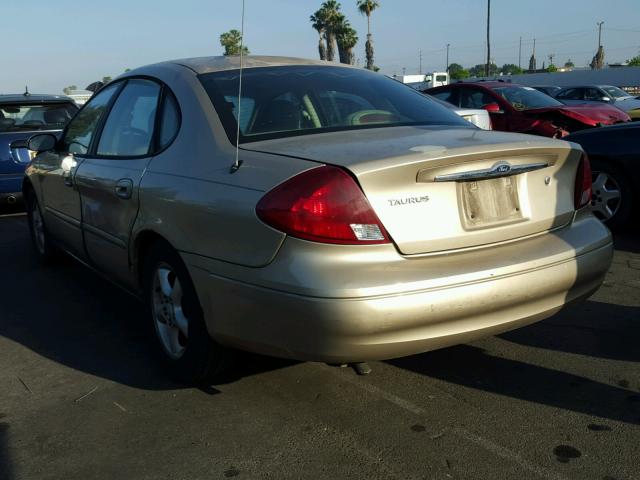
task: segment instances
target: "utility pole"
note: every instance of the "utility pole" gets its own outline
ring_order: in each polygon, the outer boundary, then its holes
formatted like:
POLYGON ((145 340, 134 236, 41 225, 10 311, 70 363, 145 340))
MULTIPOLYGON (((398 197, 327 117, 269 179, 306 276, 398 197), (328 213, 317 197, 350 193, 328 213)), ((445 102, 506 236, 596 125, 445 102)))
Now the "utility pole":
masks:
POLYGON ((555 55, 556 54, 551 53, 553 54, 549 54, 548 57, 551 65, 552 63, 553 65, 553 59, 555 55))
POLYGON ((487 0, 487 60, 485 72, 486 73, 486 77, 489 77, 490 71, 490 12, 491 0, 487 0))
POLYGON ((518 66, 520 70, 521 68, 521 62, 522 44, 522 36, 520 36, 519 43, 519 61, 518 66))
POLYGON ((419 66, 420 64, 419 70, 419 74, 422 75, 422 50, 420 50, 419 53, 419 66))
POLYGON ((449 50, 450 46, 449 42, 446 46, 446 70, 445 70, 448 74, 449 70, 449 50))
POLYGON ((598 49, 602 46, 601 39, 601 34, 602 26, 604 23, 604 21, 599 21, 601 22, 597 22, 598 30, 599 28, 598 41, 598 49))

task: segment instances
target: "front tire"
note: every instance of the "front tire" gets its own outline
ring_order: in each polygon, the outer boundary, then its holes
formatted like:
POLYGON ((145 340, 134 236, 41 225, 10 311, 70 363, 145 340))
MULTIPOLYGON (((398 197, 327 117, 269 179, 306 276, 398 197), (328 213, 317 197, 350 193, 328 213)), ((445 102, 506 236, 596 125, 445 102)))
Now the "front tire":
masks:
POLYGON ((35 253, 35 257, 40 264, 47 265, 51 265, 58 256, 59 258, 59 252, 52 243, 44 221, 41 208, 34 192, 31 190, 26 193, 25 199, 30 235, 35 253))
POLYGON ((205 324, 203 312, 187 268, 177 252, 164 242, 155 242, 145 257, 143 272, 144 294, 150 318, 157 341, 158 348, 171 377, 181 382, 191 384, 201 384, 214 381, 226 370, 230 360, 230 352, 211 338, 205 324))

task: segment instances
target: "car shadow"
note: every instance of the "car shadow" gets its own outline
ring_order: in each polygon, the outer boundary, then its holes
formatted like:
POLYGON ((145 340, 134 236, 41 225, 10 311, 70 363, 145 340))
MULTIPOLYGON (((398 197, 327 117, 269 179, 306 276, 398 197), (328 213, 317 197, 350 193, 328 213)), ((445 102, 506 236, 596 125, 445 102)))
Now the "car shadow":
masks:
MULTIPOLYGON (((0 260, 6 280, 0 290, 0 336, 10 339, 51 360, 73 369, 133 387, 152 390, 179 389, 188 387, 170 380, 164 369, 155 343, 154 332, 143 305, 138 299, 105 280, 91 270, 70 258, 64 257, 51 267, 41 267, 31 255, 31 246, 25 217, 0 218, 0 260)), ((236 365, 219 383, 231 382, 243 377, 290 366, 293 362, 255 355, 238 354, 240 358, 236 365)), ((217 393, 215 386, 203 388, 206 393, 217 393)))
MULTIPOLYGON (((439 379, 450 383, 530 402, 541 404, 579 413, 634 424, 640 424, 640 395, 631 388, 628 381, 621 381, 618 386, 614 386, 562 371, 563 362, 557 361, 557 368, 551 369, 512 359, 495 356, 474 345, 461 345, 445 349, 388 361, 391 365, 426 376, 439 379)), ((581 308, 589 310, 594 315, 607 311, 609 317, 621 316, 619 328, 611 327, 608 339, 594 340, 601 332, 591 330, 574 321, 574 327, 565 332, 563 323, 570 318, 582 318, 580 308, 574 307, 548 320, 500 336, 500 338, 530 346, 593 356, 602 349, 609 354, 609 358, 626 360, 638 359, 637 347, 640 333, 636 327, 631 333, 627 329, 634 309, 588 301, 581 308), (613 353, 616 347, 625 350, 620 354, 613 353), (624 336, 630 336, 628 343, 624 336)))
POLYGON ((0 478, 4 480, 11 480, 15 479, 12 464, 9 454, 8 441, 8 437, 9 425, 3 421, 5 414, 0 411, 0 478))
POLYGON ((615 249, 631 253, 640 253, 640 241, 638 235, 630 231, 614 231, 613 234, 615 249))
POLYGON ((621 361, 640 362, 640 322, 640 307, 631 307, 593 301, 589 301, 559 314, 547 320, 522 329, 513 331, 500 335, 502 339, 525 346, 621 361), (569 312, 576 312, 568 316, 569 312))

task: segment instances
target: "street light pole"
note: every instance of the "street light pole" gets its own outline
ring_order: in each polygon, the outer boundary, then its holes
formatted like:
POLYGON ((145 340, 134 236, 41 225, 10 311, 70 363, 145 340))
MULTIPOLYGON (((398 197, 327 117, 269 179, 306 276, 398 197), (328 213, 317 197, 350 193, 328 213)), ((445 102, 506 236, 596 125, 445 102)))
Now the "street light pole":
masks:
POLYGON ((445 70, 448 74, 449 70, 449 50, 450 46, 449 42, 446 46, 446 70, 445 70))
POLYGON ((599 29, 598 40, 598 49, 602 46, 601 39, 601 34, 602 26, 604 23, 604 21, 599 21, 601 22, 597 22, 597 24, 599 29))
POLYGON ((487 56, 487 60, 485 72, 486 76, 488 77, 490 73, 490 18, 490 14, 491 0, 487 0, 487 56))

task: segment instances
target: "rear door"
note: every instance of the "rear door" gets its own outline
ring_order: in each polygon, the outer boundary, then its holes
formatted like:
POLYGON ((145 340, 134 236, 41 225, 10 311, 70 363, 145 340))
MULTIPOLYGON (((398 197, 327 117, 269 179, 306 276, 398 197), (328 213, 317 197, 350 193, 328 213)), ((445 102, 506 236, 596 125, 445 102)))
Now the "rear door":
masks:
POLYGON ((109 274, 122 284, 129 285, 130 277, 128 246, 131 229, 137 215, 139 204, 138 187, 155 148, 154 143, 159 104, 162 90, 161 84, 146 78, 135 78, 127 81, 113 104, 91 155, 86 158, 78 168, 76 179, 82 202, 83 227, 86 249, 90 262, 100 270, 109 274))

